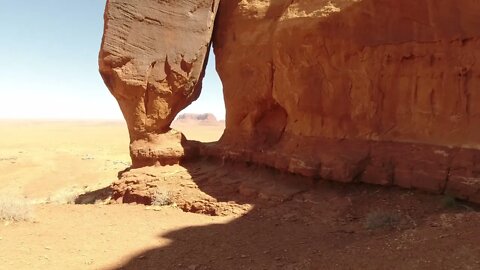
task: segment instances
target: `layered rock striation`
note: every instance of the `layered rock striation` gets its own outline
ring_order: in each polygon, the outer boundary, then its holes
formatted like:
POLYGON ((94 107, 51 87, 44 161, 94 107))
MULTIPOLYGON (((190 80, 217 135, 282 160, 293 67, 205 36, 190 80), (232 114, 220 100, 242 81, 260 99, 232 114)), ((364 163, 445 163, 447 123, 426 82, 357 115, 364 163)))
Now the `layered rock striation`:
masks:
POLYGON ((226 129, 221 146, 211 153, 223 152, 227 157, 261 163, 295 173, 343 182, 362 182, 418 188, 435 192, 451 193, 466 199, 480 201, 480 50, 480 3, 474 0, 446 0, 442 1, 420 0, 397 1, 393 0, 253 0, 221 1, 215 32, 214 43, 218 71, 223 83, 227 112, 226 129))
POLYGON ((107 86, 118 102, 128 125, 131 141, 131 154, 134 166, 148 165, 157 162, 164 164, 177 163, 185 154, 185 138, 181 133, 171 130, 170 125, 178 113, 192 102, 198 98, 201 90, 201 84, 209 51, 215 16, 219 0, 183 0, 179 1, 133 0, 108 0, 106 5, 104 33, 99 58, 100 72, 107 86))

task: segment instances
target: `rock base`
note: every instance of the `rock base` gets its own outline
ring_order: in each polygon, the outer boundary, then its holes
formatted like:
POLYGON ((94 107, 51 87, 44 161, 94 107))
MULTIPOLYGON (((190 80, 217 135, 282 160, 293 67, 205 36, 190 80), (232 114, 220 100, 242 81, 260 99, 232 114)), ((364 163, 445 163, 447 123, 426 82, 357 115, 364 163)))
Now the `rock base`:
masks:
POLYGON ((365 183, 416 189, 438 194, 446 194, 469 201, 480 203, 480 151, 475 149, 456 148, 419 144, 392 142, 367 142, 340 140, 315 139, 311 141, 305 140, 295 149, 277 147, 269 149, 242 149, 226 144, 214 144, 204 145, 201 150, 201 156, 212 156, 227 160, 239 161, 263 165, 287 172, 309 177, 345 183, 361 182, 365 183))
POLYGON ((198 156, 198 143, 194 141, 187 141, 184 135, 180 132, 173 129, 163 134, 150 134, 147 138, 135 141, 130 144, 130 150, 132 161, 132 167, 136 168, 155 165, 171 165, 178 164, 183 160, 187 158, 192 158, 198 156))

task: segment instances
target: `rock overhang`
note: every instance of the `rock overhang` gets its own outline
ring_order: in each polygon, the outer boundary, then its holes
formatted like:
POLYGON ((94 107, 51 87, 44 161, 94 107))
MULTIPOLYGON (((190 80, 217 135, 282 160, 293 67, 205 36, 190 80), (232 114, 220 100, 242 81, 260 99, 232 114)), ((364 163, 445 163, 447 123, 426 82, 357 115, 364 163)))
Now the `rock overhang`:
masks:
MULTIPOLYGON (((132 5, 155 5, 156 1, 137 2, 136 1, 108 1, 119 4, 117 12, 105 12, 120 22, 117 34, 118 43, 110 42, 107 22, 102 50, 108 47, 117 58, 103 58, 119 71, 113 83, 108 75, 106 83, 119 102, 128 124, 133 142, 144 139, 147 149, 159 149, 159 145, 173 137, 168 126, 178 112, 175 108, 183 108, 200 94, 199 86, 205 65, 205 55, 203 65, 171 56, 200 40, 200 44, 209 44, 212 33, 218 71, 223 83, 227 114, 227 127, 222 140, 214 146, 196 146, 204 154, 263 164, 283 170, 307 176, 345 182, 361 182, 417 188, 440 193, 451 193, 465 199, 479 201, 480 189, 480 112, 476 105, 480 99, 479 69, 477 63, 480 31, 479 4, 472 0, 446 1, 441 5, 426 1, 363 0, 309 1, 166 1, 152 9, 165 12, 158 18, 142 15, 132 9, 132 5), (129 53, 142 49, 136 38, 148 43, 151 37, 141 35, 150 31, 162 33, 166 40, 157 40, 140 53, 139 62, 131 60, 129 53), (183 23, 193 28, 162 22, 175 12, 167 12, 172 5, 173 10, 185 15, 183 23), (138 31, 122 27, 124 19, 135 21, 138 31), (193 29, 196 34, 203 33, 200 39, 189 39, 183 34, 193 29), (150 133, 159 134, 152 145, 148 146, 150 133), (190 12, 199 10, 202 15, 190 20, 190 12), (188 91, 176 99, 168 94, 188 91), (127 72, 142 73, 122 78, 127 72), (215 32, 212 26, 217 8, 215 32), (132 104, 125 101, 130 97, 135 100, 132 104), (164 43, 170 44, 170 48, 162 47, 164 43), (151 57, 157 53, 162 57, 151 57)), ((181 149, 189 146, 181 138, 173 148, 180 161, 183 156, 181 149)), ((147 159, 151 161, 161 160, 164 153, 147 159)), ((132 154, 134 160, 140 156, 132 154)))

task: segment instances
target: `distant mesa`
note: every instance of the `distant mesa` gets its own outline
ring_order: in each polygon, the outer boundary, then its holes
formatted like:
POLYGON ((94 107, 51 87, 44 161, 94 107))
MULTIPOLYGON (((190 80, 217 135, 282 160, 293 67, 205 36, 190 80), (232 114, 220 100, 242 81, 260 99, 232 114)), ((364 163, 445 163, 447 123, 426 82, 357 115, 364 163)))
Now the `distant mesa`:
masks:
POLYGON ((176 122, 185 123, 192 123, 211 124, 215 124, 220 123, 214 115, 210 113, 199 114, 191 113, 186 113, 178 116, 176 122))

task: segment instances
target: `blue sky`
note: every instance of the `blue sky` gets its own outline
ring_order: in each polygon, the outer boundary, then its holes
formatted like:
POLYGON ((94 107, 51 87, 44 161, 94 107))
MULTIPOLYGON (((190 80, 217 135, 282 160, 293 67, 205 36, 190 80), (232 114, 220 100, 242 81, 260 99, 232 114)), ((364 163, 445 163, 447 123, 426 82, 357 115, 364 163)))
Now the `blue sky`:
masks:
MULTIPOLYGON (((47 119, 122 119, 118 105, 105 86, 99 74, 97 61, 103 28, 103 13, 105 0, 85 0, 79 1, 57 0, 24 0, 20 1, 0 0, 0 118, 47 119)), ((214 67, 214 57, 212 53, 209 61, 201 97, 184 111, 194 113, 214 113, 219 119, 224 119, 225 112, 220 81, 214 67)))

